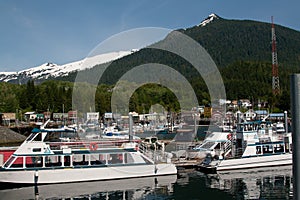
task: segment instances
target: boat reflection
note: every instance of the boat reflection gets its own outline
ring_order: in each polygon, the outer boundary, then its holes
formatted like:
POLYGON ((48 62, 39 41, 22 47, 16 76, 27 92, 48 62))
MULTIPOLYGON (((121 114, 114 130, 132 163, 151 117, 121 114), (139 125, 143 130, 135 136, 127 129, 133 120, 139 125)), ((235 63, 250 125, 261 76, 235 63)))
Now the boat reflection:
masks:
POLYGON ((126 179, 114 180, 102 181, 84 182, 76 183, 58 184, 44 185, 25 187, 1 190, 0 191, 0 195, 1 199, 62 199, 71 198, 106 199, 144 199, 145 197, 150 198, 155 195, 163 196, 167 196, 173 193, 173 185, 177 179, 177 175, 170 175, 168 176, 148 177, 140 178, 126 179))
POLYGON ((273 167, 267 168, 237 171, 232 171, 224 172, 216 174, 210 174, 206 176, 206 182, 208 187, 217 189, 225 191, 233 195, 237 199, 292 199, 292 166, 283 166, 281 167, 273 167))

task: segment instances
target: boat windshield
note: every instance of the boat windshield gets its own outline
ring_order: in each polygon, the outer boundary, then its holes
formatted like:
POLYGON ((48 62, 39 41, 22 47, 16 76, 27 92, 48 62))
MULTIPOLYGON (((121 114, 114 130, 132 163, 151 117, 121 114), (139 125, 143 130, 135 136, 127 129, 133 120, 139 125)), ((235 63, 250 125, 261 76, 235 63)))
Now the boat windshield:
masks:
POLYGON ((33 133, 31 133, 27 139, 26 140, 26 141, 30 141, 34 138, 35 134, 33 133))
POLYGON ((31 133, 30 136, 26 139, 27 143, 29 141, 35 140, 33 141, 41 141, 41 134, 39 133, 31 133))

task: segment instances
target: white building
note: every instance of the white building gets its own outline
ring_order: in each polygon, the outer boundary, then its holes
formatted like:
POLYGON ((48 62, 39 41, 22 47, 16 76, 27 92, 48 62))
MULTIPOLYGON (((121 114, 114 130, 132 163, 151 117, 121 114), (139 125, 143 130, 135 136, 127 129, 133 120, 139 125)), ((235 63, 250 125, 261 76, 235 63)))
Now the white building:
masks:
POLYGON ((99 112, 88 112, 87 115, 87 121, 90 122, 98 122, 99 118, 99 112))
POLYGON ((244 113, 244 119, 246 119, 248 121, 255 119, 256 115, 256 113, 253 109, 249 109, 248 111, 244 113))

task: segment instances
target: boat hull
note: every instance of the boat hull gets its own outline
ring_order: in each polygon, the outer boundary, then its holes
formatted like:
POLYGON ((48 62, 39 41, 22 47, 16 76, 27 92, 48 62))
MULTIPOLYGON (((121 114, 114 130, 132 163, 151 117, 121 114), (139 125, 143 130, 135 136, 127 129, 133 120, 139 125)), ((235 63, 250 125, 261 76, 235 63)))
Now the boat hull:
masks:
POLYGON ((135 198, 137 199, 141 199, 145 198, 144 192, 153 190, 158 187, 165 186, 169 186, 175 183, 177 179, 177 175, 169 175, 165 176, 161 176, 149 177, 126 179, 114 180, 98 181, 90 182, 68 183, 57 184, 39 185, 35 187, 22 187, 15 189, 11 189, 13 188, 3 190, 1 187, 0 194, 1 199, 74 199, 86 199, 84 196, 97 194, 101 192, 109 192, 121 191, 122 193, 126 191, 136 191, 135 195, 141 194, 135 198))
POLYGON ((238 159, 234 159, 222 160, 216 167, 216 171, 234 170, 245 169, 255 168, 266 167, 280 166, 287 165, 292 165, 292 154, 290 153, 286 153, 288 154, 272 155, 262 156, 242 158, 238 159))
POLYGON ((0 182, 4 183, 27 184, 46 184, 61 183, 80 182, 87 181, 108 180, 129 178, 142 177, 155 176, 176 174, 177 172, 175 165, 171 164, 159 164, 155 165, 143 165, 121 166, 88 167, 76 168, 66 168, 52 169, 30 170, 16 170, 18 169, 0 171, 0 182))

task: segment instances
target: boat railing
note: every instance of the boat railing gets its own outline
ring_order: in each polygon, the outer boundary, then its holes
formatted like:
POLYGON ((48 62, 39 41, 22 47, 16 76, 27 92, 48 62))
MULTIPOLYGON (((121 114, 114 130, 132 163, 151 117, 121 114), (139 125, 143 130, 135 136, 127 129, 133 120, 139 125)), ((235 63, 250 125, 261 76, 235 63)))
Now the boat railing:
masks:
POLYGON ((95 150, 100 149, 117 148, 121 148, 122 146, 122 144, 130 142, 127 140, 118 140, 100 141, 94 141, 90 140, 92 141, 86 141, 68 142, 52 142, 48 143, 50 146, 52 150, 60 150, 64 148, 78 149, 83 150, 95 150))
POLYGON ((224 156, 227 156, 232 150, 232 141, 229 140, 225 142, 224 145, 224 156))
POLYGON ((152 147, 143 143, 140 143, 139 147, 139 151, 144 155, 149 158, 154 162, 157 163, 161 163, 170 162, 171 156, 170 158, 170 153, 164 151, 164 148, 158 147, 154 147, 154 149, 152 145, 152 147))

